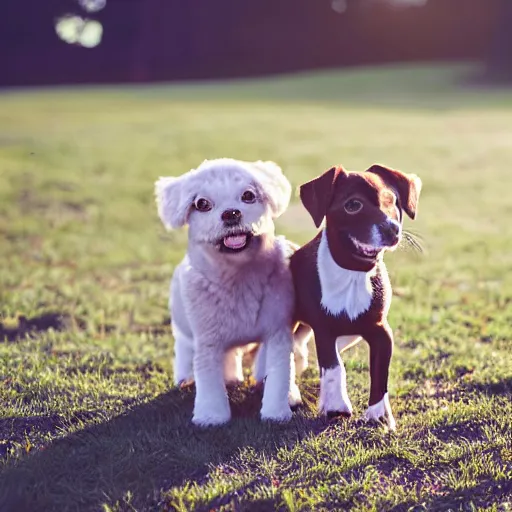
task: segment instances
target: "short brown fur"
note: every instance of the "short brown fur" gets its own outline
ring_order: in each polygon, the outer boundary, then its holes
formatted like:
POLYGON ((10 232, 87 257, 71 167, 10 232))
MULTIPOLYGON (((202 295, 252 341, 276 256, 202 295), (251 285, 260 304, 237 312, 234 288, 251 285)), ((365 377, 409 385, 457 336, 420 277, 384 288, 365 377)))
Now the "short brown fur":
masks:
MULTIPOLYGON (((391 218, 395 227, 402 224, 402 209, 413 219, 416 215, 421 182, 415 175, 410 175, 375 164, 363 173, 348 172, 341 167, 333 167, 317 178, 301 186, 300 193, 302 202, 311 215, 318 228, 325 217, 325 230, 331 255, 337 265, 345 269, 363 272, 375 271, 371 278, 372 294, 370 307, 353 321, 343 312, 336 316, 326 311, 321 305, 322 293, 317 266, 317 256, 322 233, 298 250, 291 258, 291 269, 294 281, 296 297, 295 320, 310 326, 314 331, 320 369, 334 368, 339 364, 336 346, 336 337, 359 334, 368 342, 370 349, 370 387, 369 406, 381 401, 387 391, 389 367, 393 348, 393 334, 387 320, 392 291, 386 268, 382 258, 384 250, 397 244, 393 237, 397 233, 386 233, 391 218), (371 226, 378 226, 382 240, 389 238, 388 243, 374 258, 360 258, 351 241, 351 236, 366 244, 370 242, 371 226), (352 197, 364 204, 359 214, 349 214, 343 208, 352 197)), ((337 411, 328 411, 328 414, 336 415, 337 411)))

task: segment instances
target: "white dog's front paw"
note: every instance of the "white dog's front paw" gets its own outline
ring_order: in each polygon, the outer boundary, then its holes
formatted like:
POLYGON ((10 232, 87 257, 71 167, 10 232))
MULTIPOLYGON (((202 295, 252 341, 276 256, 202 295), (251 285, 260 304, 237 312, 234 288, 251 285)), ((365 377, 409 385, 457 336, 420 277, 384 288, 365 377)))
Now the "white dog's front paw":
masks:
POLYGON ((290 392, 289 390, 288 400, 290 407, 294 408, 302 404, 302 399, 300 391, 298 386, 295 382, 290 385, 290 392))
POLYGON ((213 407, 212 404, 197 404, 194 406, 194 410, 192 422, 198 426, 204 427, 220 425, 224 424, 230 421, 231 417, 231 412, 227 399, 225 404, 221 404, 217 407, 213 407))
POLYGON ((320 393, 319 408, 321 413, 330 417, 337 416, 351 417, 353 409, 347 393, 346 382, 344 375, 344 369, 340 365, 333 368, 323 369, 320 384, 320 393))
POLYGON ((372 421, 379 422, 384 424, 391 430, 396 430, 396 422, 392 413, 388 393, 386 393, 382 399, 375 404, 368 407, 363 416, 364 420, 368 421, 372 421))
POLYGON ((276 408, 272 408, 263 406, 260 413, 262 420, 280 422, 286 422, 292 419, 292 412, 288 404, 284 407, 276 408))

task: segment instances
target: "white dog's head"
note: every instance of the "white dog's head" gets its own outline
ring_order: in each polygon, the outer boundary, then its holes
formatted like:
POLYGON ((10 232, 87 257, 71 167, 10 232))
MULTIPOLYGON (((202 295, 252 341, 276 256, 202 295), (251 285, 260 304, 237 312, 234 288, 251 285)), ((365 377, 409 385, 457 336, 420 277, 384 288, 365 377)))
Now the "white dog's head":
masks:
POLYGON ((223 159, 205 160, 197 169, 193 169, 179 177, 162 177, 155 183, 155 191, 159 216, 167 229, 173 229, 189 224, 189 244, 199 245, 211 253, 236 254, 256 250, 261 247, 263 238, 274 233, 273 220, 285 212, 290 200, 291 186, 278 165, 270 161, 247 162, 224 158, 223 159))

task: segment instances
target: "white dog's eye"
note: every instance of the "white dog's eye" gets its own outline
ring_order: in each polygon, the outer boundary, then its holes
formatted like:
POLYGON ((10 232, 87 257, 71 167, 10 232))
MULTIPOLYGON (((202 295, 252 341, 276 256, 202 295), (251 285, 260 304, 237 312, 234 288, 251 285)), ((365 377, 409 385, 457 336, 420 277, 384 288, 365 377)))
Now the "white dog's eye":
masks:
POLYGON ((248 203, 253 203, 256 201, 256 197, 254 193, 252 191, 248 190, 243 193, 241 198, 243 202, 248 203))
POLYGON ((211 210, 212 206, 211 202, 204 198, 199 198, 195 201, 194 205, 196 209, 197 210, 201 212, 206 212, 211 210))
POLYGON ((344 208, 347 213, 351 214, 355 214, 359 212, 363 207, 363 203, 360 200, 356 199, 350 199, 344 204, 344 208))

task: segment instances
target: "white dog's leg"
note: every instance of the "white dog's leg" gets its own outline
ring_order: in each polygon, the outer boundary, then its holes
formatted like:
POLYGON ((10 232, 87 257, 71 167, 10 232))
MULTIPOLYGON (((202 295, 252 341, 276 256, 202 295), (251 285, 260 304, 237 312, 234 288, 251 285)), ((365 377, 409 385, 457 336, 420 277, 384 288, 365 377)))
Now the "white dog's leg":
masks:
POLYGON ((296 360, 292 352, 290 355, 290 382, 289 399, 289 403, 290 407, 295 407, 302 404, 302 400, 299 388, 296 382, 296 360))
POLYGON ((242 349, 238 347, 227 351, 225 355, 224 366, 224 379, 227 384, 238 384, 243 382, 244 380, 242 361, 243 352, 242 349))
POLYGON ((353 335, 351 336, 339 336, 336 340, 336 346, 338 353, 338 357, 340 357, 339 354, 353 347, 359 343, 363 339, 357 335, 353 335))
POLYGON ((301 324, 296 330, 294 334, 294 349, 295 369, 296 373, 299 377, 308 366, 309 362, 308 360, 309 356, 308 343, 312 337, 313 333, 312 329, 306 326, 301 324))
POLYGON ((266 374, 266 356, 267 352, 266 347, 267 347, 265 343, 260 343, 257 349, 257 353, 255 359, 253 369, 253 375, 257 383, 261 383, 264 381, 266 374))
MULTIPOLYGON (((290 378, 289 401, 290 408, 301 404, 302 400, 299 388, 296 382, 296 364, 293 352, 290 356, 290 378)), ((260 383, 264 381, 266 374, 266 344, 262 343, 259 347, 254 366, 254 377, 256 382, 260 383)))
POLYGON ((193 416, 193 423, 200 426, 220 425, 229 421, 231 416, 229 404, 225 386, 223 373, 224 367, 224 352, 218 345, 207 341, 198 339, 197 342, 197 347, 194 359, 194 370, 196 385, 196 393, 193 416))
POLYGON ((174 347, 174 362, 173 366, 174 370, 174 385, 180 385, 194 380, 193 369, 193 359, 194 353, 193 340, 191 337, 187 336, 174 324, 172 324, 172 330, 175 342, 174 347))
POLYGON ((288 402, 290 389, 290 354, 292 354, 292 346, 293 342, 291 333, 288 329, 276 333, 263 342, 266 344, 266 377, 261 412, 261 416, 263 420, 283 421, 287 421, 291 419, 292 413, 288 402))

